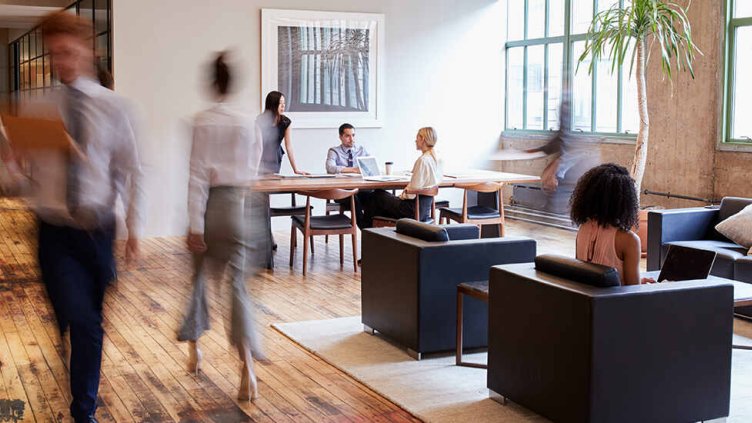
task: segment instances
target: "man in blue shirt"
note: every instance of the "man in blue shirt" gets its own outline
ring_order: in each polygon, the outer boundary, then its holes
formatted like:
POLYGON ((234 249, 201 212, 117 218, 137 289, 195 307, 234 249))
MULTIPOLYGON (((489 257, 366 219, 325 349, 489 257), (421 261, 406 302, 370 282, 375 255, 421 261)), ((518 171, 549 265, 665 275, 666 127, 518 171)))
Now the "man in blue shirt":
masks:
POLYGON ((368 152, 361 146, 355 144, 355 134, 354 127, 348 123, 344 123, 339 128, 339 137, 341 144, 328 150, 326 162, 326 169, 328 174, 351 173, 360 173, 357 157, 361 157, 368 156, 368 152))

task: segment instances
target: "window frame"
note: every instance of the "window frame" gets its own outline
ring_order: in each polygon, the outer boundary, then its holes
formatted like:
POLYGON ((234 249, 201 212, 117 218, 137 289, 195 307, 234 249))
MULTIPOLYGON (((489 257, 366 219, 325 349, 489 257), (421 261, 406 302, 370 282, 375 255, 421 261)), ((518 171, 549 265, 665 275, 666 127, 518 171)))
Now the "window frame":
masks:
MULTIPOLYGON (((10 95, 17 98, 47 91, 60 85, 53 74, 51 59, 43 44, 40 28, 36 26, 9 43, 8 58, 9 73, 16 76, 8 78, 8 87, 10 95), (32 78, 36 78, 36 74, 32 75, 29 71, 25 72, 25 77, 23 82, 21 69, 25 64, 30 71, 32 62, 42 64, 43 73, 42 85, 38 85, 35 79, 32 84, 32 78), (27 52, 31 50, 29 42, 32 38, 33 33, 37 49, 33 57, 29 54, 27 60, 22 61, 22 47, 26 46, 27 52), (49 67, 51 76, 48 82, 46 71, 49 67)), ((91 0, 92 48, 96 57, 97 39, 101 37, 107 37, 107 45, 105 53, 101 58, 105 61, 107 70, 112 73, 112 0, 91 0), (97 31, 96 22, 97 10, 105 10, 107 26, 103 31, 97 31)), ((67 7, 61 8, 61 11, 70 11, 81 17, 81 3, 86 0, 74 0, 67 7)))
POLYGON ((752 16, 741 18, 734 18, 734 12, 735 0, 727 0, 725 3, 725 31, 724 64, 725 68, 723 128, 723 132, 720 147, 725 147, 729 149, 748 149, 752 150, 752 138, 748 139, 732 138, 733 131, 735 87, 735 41, 737 29, 743 27, 752 27, 752 16))
MULTIPOLYGON (((577 58, 572 57, 575 43, 587 40, 587 33, 572 34, 572 14, 573 0, 564 0, 564 19, 563 36, 549 36, 551 6, 551 0, 545 0, 545 9, 544 38, 528 39, 529 0, 524 0, 523 40, 506 41, 504 46, 505 64, 504 84, 505 88, 504 105, 504 137, 517 137, 533 135, 546 135, 557 131, 552 129, 545 129, 548 122, 549 78, 549 45, 562 44, 562 76, 561 87, 567 86, 571 87, 574 80, 574 73, 577 69, 577 58), (531 129, 527 129, 527 99, 528 95, 526 91, 528 70, 528 49, 532 46, 544 46, 544 88, 543 115, 544 129, 531 129), (509 128, 509 50, 513 48, 523 48, 523 96, 522 100, 523 128, 509 128)), ((591 102, 590 131, 576 131, 587 137, 599 138, 605 141, 634 143, 637 133, 623 132, 623 96, 625 77, 629 68, 621 65, 617 73, 617 123, 616 132, 597 132, 597 99, 598 67, 594 66, 591 79, 591 102)), ((598 12, 599 0, 593 0, 593 18, 598 12)), ((625 0, 619 0, 620 7, 624 6, 625 0)), ((571 116, 573 127, 575 117, 573 112, 571 116)), ((586 68, 580 68, 580 72, 587 72, 586 68)))

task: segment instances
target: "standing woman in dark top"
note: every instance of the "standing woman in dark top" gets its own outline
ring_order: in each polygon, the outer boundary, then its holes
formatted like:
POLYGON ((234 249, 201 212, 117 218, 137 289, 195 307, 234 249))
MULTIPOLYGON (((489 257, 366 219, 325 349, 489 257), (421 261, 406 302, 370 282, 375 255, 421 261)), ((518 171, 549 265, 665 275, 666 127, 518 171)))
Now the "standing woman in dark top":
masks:
POLYGON ((257 128, 263 140, 263 150, 261 164, 261 170, 263 174, 279 173, 283 157, 287 153, 289 161, 294 173, 304 175, 308 173, 297 168, 291 141, 291 120, 283 114, 285 110, 285 97, 281 92, 273 91, 267 94, 265 102, 265 111, 257 117, 256 122, 257 128), (281 147, 284 139, 284 149, 281 147))
MULTIPOLYGON (((267 94, 265 101, 265 111, 256 118, 256 134, 263 142, 263 147, 259 175, 265 175, 279 173, 283 157, 286 152, 294 173, 304 175, 308 173, 298 169, 296 165, 291 140, 291 120, 283 114, 285 110, 285 97, 281 92, 273 91, 267 94), (283 150, 282 145, 283 139, 285 145, 283 150)), ((273 239, 271 223, 269 194, 257 193, 254 197, 254 202, 259 205, 254 209, 265 214, 254 221, 263 222, 263 227, 256 240, 258 253, 256 257, 264 261, 256 264, 270 269, 273 268, 273 250, 276 250, 276 244, 273 239)))

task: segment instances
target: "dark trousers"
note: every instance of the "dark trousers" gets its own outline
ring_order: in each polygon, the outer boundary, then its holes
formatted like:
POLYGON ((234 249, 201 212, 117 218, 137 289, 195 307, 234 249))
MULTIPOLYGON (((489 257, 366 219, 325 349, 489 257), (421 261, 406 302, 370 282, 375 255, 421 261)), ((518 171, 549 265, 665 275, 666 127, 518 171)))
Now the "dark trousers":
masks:
MULTIPOLYGON (((384 190, 379 189, 362 196, 358 196, 363 212, 363 216, 358 222, 358 226, 362 229, 373 227, 373 217, 380 216, 397 219, 402 218, 415 218, 415 200, 404 200, 384 190)), ((421 196, 419 200, 420 214, 421 221, 427 220, 430 216, 431 202, 431 197, 421 196)))
POLYGON ((70 411, 76 422, 88 421, 88 416, 94 416, 100 378, 103 336, 102 319, 102 306, 106 287, 115 275, 115 265, 113 253, 114 223, 106 224, 105 228, 88 231, 40 222, 38 254, 42 277, 57 317, 61 330, 67 324, 70 331, 71 351, 70 374, 70 385, 72 400, 70 411))

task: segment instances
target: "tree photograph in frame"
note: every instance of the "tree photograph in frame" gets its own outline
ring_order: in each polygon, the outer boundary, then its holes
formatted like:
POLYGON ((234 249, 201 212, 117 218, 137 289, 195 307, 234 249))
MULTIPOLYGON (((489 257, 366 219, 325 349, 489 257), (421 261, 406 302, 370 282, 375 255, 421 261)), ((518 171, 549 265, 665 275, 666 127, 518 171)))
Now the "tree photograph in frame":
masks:
POLYGON ((383 101, 383 38, 384 18, 383 14, 262 9, 262 100, 269 91, 281 91, 286 97, 286 113, 300 128, 336 128, 343 122, 348 122, 358 127, 382 127, 381 105, 383 101))

